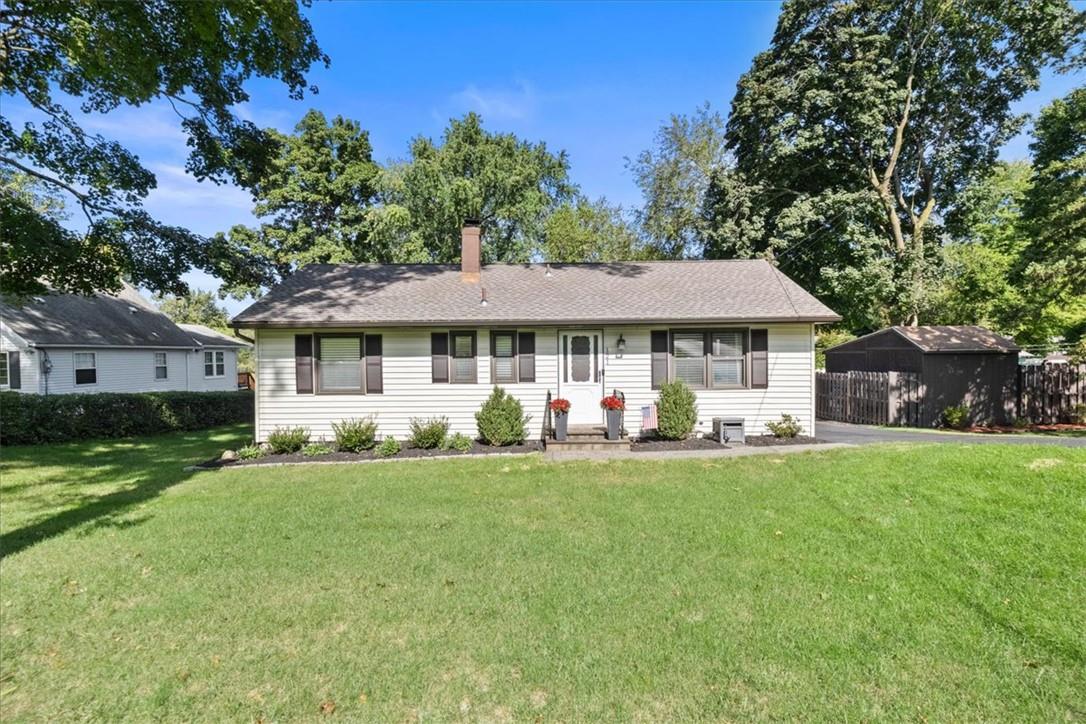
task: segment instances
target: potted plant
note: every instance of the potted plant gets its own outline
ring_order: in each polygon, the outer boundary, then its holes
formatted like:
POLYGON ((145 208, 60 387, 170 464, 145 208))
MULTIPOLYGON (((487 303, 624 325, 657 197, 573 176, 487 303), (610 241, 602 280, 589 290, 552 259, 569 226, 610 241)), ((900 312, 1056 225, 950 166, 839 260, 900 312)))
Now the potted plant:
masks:
POLYGON ((622 414, 625 408, 624 400, 615 394, 602 398, 600 405, 606 412, 607 434, 607 439, 611 440, 615 440, 619 439, 621 428, 622 414))
POLYGON ((550 402, 550 409, 554 416, 554 436, 556 441, 565 441, 567 438, 568 422, 568 414, 571 406, 569 400, 561 398, 556 398, 550 402))

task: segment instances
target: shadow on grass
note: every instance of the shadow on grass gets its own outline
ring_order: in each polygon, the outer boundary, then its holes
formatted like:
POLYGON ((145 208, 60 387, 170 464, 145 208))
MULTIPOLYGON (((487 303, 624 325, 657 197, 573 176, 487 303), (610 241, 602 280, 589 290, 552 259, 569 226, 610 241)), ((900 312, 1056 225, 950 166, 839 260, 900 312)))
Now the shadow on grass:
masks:
POLYGON ((121 520, 120 516, 131 507, 149 500, 192 476, 184 467, 215 455, 226 447, 234 447, 251 439, 251 429, 244 424, 204 431, 169 434, 155 437, 4 448, 2 454, 0 489, 4 496, 5 516, 31 517, 35 521, 0 535, 0 560, 34 545, 90 522, 96 527, 129 527, 145 520, 121 520))

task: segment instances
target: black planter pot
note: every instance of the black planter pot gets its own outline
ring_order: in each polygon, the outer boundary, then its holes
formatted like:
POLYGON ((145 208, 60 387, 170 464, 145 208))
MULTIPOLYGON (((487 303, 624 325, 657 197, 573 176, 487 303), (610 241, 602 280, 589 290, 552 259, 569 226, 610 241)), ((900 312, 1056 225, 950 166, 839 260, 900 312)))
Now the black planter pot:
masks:
POLYGON ((607 434, 607 439, 612 440, 619 440, 621 431, 622 411, 608 409, 606 412, 607 434))
POLYGON ((557 441, 563 441, 567 440, 568 419, 568 413, 556 412, 554 416, 554 439, 557 441))

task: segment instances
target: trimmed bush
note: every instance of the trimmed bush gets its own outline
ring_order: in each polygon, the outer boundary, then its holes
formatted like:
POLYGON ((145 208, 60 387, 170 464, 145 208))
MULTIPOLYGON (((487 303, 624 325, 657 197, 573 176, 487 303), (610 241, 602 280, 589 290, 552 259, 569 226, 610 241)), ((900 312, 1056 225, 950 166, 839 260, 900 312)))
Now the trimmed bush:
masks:
POLYGON ((399 453, 402 448, 401 444, 392 436, 388 436, 374 449, 374 455, 380 458, 391 457, 399 453))
POLYGON ((267 444, 273 454, 288 454, 298 452, 309 442, 310 434, 309 428, 302 427, 286 428, 277 427, 268 435, 267 444))
POLYGON ((169 392, 42 395, 0 391, 0 445, 38 444, 102 438, 115 438, 180 431, 200 430, 228 424, 252 423, 254 412, 254 400, 252 392, 169 392))
POLYGON ((967 424, 969 411, 967 406, 963 405, 950 406, 944 409, 942 415, 943 422, 946 427, 957 429, 963 429, 967 424))
POLYGON ((449 423, 447 417, 437 417, 426 420, 419 418, 411 418, 410 423, 411 432, 410 443, 413 447, 425 449, 433 449, 439 447, 445 441, 449 428, 449 423))
POLYGON ((697 421, 696 400, 695 393, 682 380, 661 384, 657 406, 658 422, 657 431, 660 436, 666 439, 678 440, 687 438, 693 431, 697 421))
POLYGON ((478 431, 481 439, 488 444, 496 446, 505 446, 520 443, 526 438, 526 427, 531 417, 525 415, 521 403, 499 386, 495 386, 491 395, 475 415, 478 431))
POLYGON ((442 450, 450 450, 454 449, 463 452, 468 452, 473 448, 474 442, 470 437, 461 433, 457 433, 448 437, 442 442, 442 450))
POLYGON ((336 448, 341 451, 357 452, 373 448, 376 442, 377 422, 371 417, 357 419, 347 419, 331 425, 335 435, 336 448))
POLYGON ((803 430, 798 419, 791 415, 786 413, 782 413, 780 421, 772 421, 766 423, 766 427, 771 432, 774 437, 791 439, 797 437, 803 430))
POLYGON ((254 444, 250 444, 238 449, 237 454, 237 458, 240 460, 246 460, 257 459, 265 456, 266 452, 261 446, 254 444))

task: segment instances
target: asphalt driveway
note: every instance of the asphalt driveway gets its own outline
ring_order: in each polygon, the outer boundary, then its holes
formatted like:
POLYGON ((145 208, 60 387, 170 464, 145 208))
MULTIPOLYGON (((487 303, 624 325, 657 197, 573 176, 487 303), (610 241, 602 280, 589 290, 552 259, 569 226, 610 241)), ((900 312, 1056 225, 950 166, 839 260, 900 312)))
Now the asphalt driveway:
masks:
POLYGON ((1053 445, 1067 447, 1086 447, 1086 437, 1066 437, 1032 434, 989 434, 967 433, 922 430, 913 428, 893 428, 852 424, 819 420, 816 425, 816 437, 832 443, 867 444, 895 442, 919 442, 983 444, 1008 444, 1053 445))

